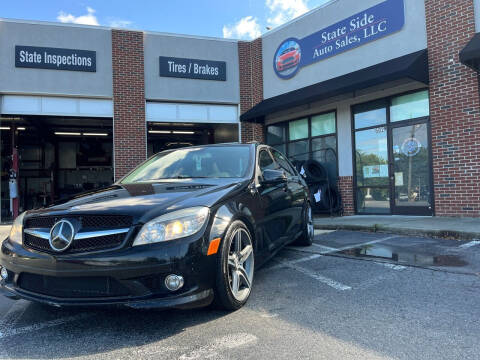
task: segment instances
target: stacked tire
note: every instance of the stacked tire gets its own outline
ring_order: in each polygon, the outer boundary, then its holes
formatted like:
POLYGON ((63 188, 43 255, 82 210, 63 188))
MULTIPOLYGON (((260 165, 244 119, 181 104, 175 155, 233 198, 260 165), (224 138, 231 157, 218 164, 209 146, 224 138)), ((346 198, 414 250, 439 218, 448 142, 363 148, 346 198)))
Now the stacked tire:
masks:
POLYGON ((296 161, 293 163, 298 171, 305 179, 310 191, 310 203, 314 213, 338 213, 341 208, 341 201, 339 192, 335 184, 329 184, 329 175, 327 170, 320 162, 313 160, 309 160, 307 161, 296 161))

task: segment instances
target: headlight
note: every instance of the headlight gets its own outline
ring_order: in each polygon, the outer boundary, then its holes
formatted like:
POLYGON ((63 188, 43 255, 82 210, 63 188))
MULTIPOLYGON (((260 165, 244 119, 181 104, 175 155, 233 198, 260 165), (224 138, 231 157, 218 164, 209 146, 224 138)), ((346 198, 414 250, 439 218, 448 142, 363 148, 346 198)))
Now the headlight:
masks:
POLYGON ((171 212, 156 218, 146 223, 141 229, 134 241, 133 246, 148 244, 178 239, 192 235, 198 232, 203 226, 208 219, 209 211, 208 207, 194 207, 171 212))
POLYGON ((22 245, 22 237, 23 223, 24 217, 26 212, 24 212, 16 218, 11 228, 9 238, 11 242, 16 243, 22 245))

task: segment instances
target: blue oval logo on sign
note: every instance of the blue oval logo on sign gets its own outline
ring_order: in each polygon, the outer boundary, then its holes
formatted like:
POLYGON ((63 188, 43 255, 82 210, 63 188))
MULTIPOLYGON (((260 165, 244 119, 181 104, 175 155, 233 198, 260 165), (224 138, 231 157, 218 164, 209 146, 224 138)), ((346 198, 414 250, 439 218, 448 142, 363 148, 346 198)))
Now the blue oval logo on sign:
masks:
POLYGON ((302 56, 302 50, 298 40, 294 38, 289 38, 280 44, 275 54, 274 59, 274 69, 277 75, 281 78, 287 79, 293 77, 299 69, 302 56))

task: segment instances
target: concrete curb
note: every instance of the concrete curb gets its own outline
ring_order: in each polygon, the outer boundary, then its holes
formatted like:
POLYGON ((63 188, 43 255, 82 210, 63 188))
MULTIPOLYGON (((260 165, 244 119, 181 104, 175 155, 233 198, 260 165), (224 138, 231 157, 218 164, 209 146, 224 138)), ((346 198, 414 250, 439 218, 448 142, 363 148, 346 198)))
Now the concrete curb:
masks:
POLYGON ((324 230, 341 230, 358 231, 371 232, 390 233, 402 235, 447 239, 464 240, 469 240, 480 239, 480 233, 474 232, 468 232, 452 230, 411 229, 387 226, 379 224, 369 225, 332 224, 333 225, 315 224, 314 222, 314 228, 324 230))

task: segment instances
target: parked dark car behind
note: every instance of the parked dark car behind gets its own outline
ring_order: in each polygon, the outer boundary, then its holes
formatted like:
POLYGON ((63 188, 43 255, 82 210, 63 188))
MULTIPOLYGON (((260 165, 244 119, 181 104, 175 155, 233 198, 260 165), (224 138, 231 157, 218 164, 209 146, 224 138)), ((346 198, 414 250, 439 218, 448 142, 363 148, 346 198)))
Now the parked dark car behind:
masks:
POLYGON ((310 245, 313 237, 313 226, 306 184, 286 158, 272 147, 255 144, 220 144, 169 150, 155 155, 109 188, 80 195, 66 202, 43 209, 25 212, 15 220, 9 237, 2 243, 0 256, 1 278, 0 287, 5 295, 55 305, 105 305, 120 304, 138 308, 161 307, 182 308, 204 306, 213 302, 226 309, 237 309, 246 303, 252 288, 254 271, 285 245, 294 241, 302 245, 310 245))

